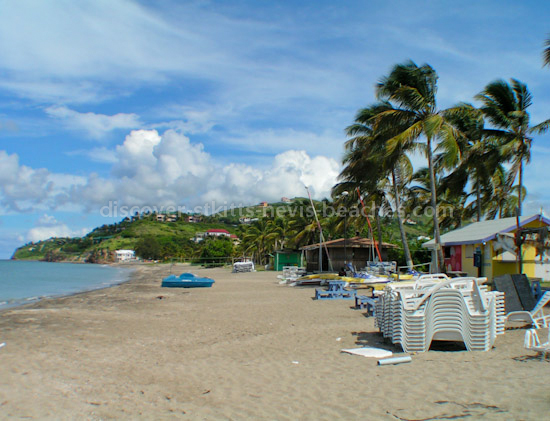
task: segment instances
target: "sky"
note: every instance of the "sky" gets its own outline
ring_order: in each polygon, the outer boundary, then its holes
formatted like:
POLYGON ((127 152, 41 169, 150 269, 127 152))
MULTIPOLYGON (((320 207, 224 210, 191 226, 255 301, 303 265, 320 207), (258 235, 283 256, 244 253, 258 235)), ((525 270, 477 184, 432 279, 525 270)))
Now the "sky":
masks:
MULTIPOLYGON (((357 111, 375 101, 374 86, 396 64, 411 60, 429 64, 438 72, 438 107, 442 109, 463 101, 476 103, 473 98, 492 80, 515 78, 527 84, 534 98, 530 111, 533 124, 550 118, 550 68, 542 68, 543 41, 550 35, 550 1, 461 0, 267 1, 214 1, 0 0, 0 258, 9 258, 17 246, 55 236, 82 236, 97 226, 118 221, 137 209, 203 211, 306 195, 306 184, 315 198, 328 197, 341 169, 346 127, 352 123, 357 111)), ((524 215, 550 209, 546 162, 550 161, 550 134, 534 137, 532 159, 525 171, 527 194, 524 215)), ((419 156, 414 165, 426 165, 419 156)))

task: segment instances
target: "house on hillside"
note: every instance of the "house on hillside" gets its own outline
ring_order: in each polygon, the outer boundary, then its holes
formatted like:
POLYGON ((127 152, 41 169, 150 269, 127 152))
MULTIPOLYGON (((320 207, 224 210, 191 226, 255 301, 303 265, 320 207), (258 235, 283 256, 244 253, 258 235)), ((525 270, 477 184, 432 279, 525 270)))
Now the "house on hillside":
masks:
POLYGON ((223 229, 211 229, 207 231, 206 232, 206 236, 217 237, 230 237, 231 235, 227 230, 223 229))
POLYGON ((159 214, 156 214, 156 221, 159 222, 176 222, 178 218, 176 214, 170 213, 163 213, 159 214))
MULTIPOLYGON (((350 262, 358 269, 364 268, 368 261, 374 261, 377 256, 375 246, 379 243, 371 239, 359 237, 354 237, 346 239, 338 239, 324 242, 322 245, 323 249, 322 254, 322 271, 329 271, 327 251, 334 271, 338 271, 340 268, 345 266, 346 262, 350 262)), ((299 249, 305 253, 305 258, 307 263, 306 268, 307 272, 319 271, 319 242, 299 249)), ((380 247, 381 256, 383 261, 387 260, 387 251, 391 248, 397 248, 397 246, 392 244, 383 242, 380 247)))
POLYGON ((239 220, 240 223, 243 224, 252 224, 254 222, 259 220, 258 218, 242 217, 240 217, 239 220))
POLYGON ((185 222, 190 223, 198 223, 202 221, 202 216, 200 215, 185 215, 184 220, 185 222))
POLYGON ((136 251, 132 250, 120 249, 122 250, 116 250, 115 253, 115 257, 117 262, 128 261, 133 260, 137 257, 135 257, 135 252, 136 251))
MULTIPOLYGON (((440 236, 447 271, 464 272, 470 276, 484 276, 490 280, 499 275, 519 273, 515 240, 518 227, 515 217, 484 221, 473 223, 440 236)), ((520 236, 524 239, 522 250, 523 273, 532 278, 539 278, 547 281, 550 280, 550 244, 548 234, 550 220, 539 214, 521 217, 519 223, 520 236)), ((432 262, 435 262, 436 255, 435 240, 430 240, 421 246, 432 250, 432 262)))
POLYGON ((167 214, 166 217, 166 222, 176 222, 178 218, 176 214, 167 214))
POLYGON ((198 243, 204 240, 206 236, 206 233, 204 232, 196 232, 193 238, 191 239, 196 243, 198 243))
POLYGON ((231 238, 231 235, 227 230, 223 229, 211 229, 205 232, 197 232, 194 237, 193 240, 194 242, 198 243, 202 241, 207 237, 226 237, 231 238))

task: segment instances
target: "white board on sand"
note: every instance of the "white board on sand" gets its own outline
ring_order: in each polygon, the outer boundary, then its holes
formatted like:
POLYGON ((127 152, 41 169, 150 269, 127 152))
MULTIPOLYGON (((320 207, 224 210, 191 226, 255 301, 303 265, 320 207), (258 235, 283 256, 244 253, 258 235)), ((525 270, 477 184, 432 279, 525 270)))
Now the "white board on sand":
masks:
POLYGON ((342 349, 341 352, 367 357, 380 358, 384 358, 392 356, 392 352, 387 350, 371 347, 361 347, 363 348, 347 349, 342 349))

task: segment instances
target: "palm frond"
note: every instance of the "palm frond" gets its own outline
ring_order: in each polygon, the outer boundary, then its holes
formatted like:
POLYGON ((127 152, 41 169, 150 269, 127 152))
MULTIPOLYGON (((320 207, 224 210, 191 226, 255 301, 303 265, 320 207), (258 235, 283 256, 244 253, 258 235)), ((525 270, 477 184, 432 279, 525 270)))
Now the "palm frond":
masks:
POLYGON ((543 134, 544 133, 550 128, 550 119, 548 119, 536 125, 529 129, 529 133, 543 134))
POLYGON ((414 142, 421 134, 423 130, 422 122, 419 121, 407 128, 397 135, 388 140, 386 144, 387 146, 388 155, 396 151, 396 149, 404 149, 402 150, 410 149, 414 142))
POLYGON ((550 35, 549 38, 546 39, 544 43, 543 58, 543 66, 549 66, 550 68, 550 35))

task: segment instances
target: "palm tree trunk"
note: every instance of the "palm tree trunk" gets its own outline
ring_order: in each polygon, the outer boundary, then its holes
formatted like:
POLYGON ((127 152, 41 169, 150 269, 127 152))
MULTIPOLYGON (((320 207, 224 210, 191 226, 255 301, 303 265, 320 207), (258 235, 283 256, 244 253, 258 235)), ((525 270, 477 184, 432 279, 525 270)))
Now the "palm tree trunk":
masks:
POLYGON ((431 203, 433 215, 434 235, 437 259, 437 266, 436 268, 437 272, 442 272, 442 268, 444 267, 444 263, 443 252, 441 246, 440 234, 439 221, 437 209, 437 201, 435 179, 435 169, 434 169, 432 152, 431 143, 431 139, 429 136, 427 139, 427 146, 428 164, 430 176, 431 203))
POLYGON ((394 191, 395 199, 396 211, 401 238, 403 245, 404 253, 407 265, 409 269, 413 269, 413 263, 408 245, 407 239, 403 223, 400 212, 401 208, 400 204, 399 193, 398 187, 396 182, 395 169, 392 169, 391 173, 392 175, 392 180, 394 191))
MULTIPOLYGON (((520 229, 520 218, 522 214, 522 197, 523 175, 523 160, 520 160, 519 173, 519 178, 518 205, 518 209, 516 221, 517 221, 517 235, 519 235, 520 229)), ((518 252, 517 256, 518 272, 523 273, 522 249, 521 242, 517 241, 518 252)), ((516 240, 520 240, 517 237, 516 240)))
POLYGON ((481 220, 481 192, 480 179, 478 175, 477 180, 476 192, 477 208, 477 222, 480 222, 481 220))
POLYGON ((518 202, 518 216, 522 217, 522 197, 523 177, 523 160, 520 160, 519 169, 519 181, 518 202))
POLYGON ((378 247, 380 251, 382 248, 382 234, 380 216, 380 210, 379 206, 375 203, 375 216, 377 227, 378 247))

